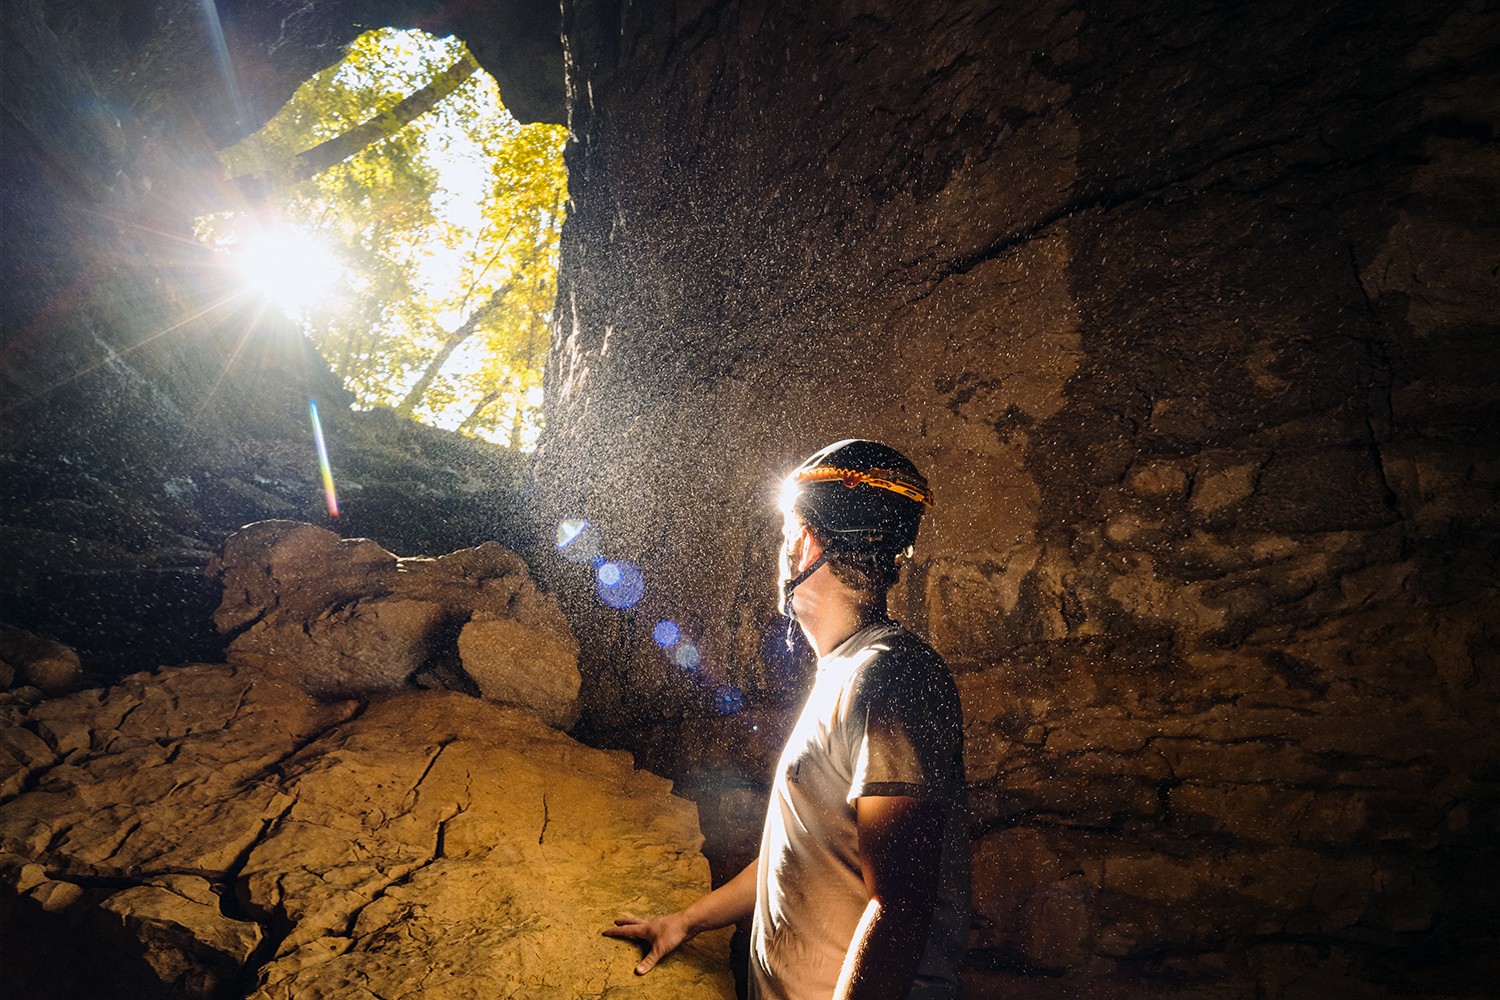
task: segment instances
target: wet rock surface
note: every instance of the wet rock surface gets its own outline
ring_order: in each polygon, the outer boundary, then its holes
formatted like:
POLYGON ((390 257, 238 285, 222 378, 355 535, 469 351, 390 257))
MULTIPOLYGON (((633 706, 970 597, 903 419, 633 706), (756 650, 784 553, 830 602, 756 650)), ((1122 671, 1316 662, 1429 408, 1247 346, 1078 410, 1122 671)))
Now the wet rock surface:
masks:
POLYGON ((1484 995, 1500 949, 1473 878, 1500 879, 1496 830, 1500 645, 1495 539, 1500 533, 1495 277, 1500 19, 1485 5, 1460 2, 1194 8, 1146 0, 1122 4, 882 4, 852 12, 739 4, 682 14, 583 2, 569 9, 573 193, 538 480, 557 517, 587 517, 620 557, 639 561, 649 587, 633 618, 594 610, 586 588, 566 595, 583 644, 585 725, 727 804, 704 815, 751 814, 742 800, 768 773, 731 721, 700 720, 692 695, 702 683, 736 684, 761 718, 794 710, 806 667, 771 655, 776 479, 817 447, 846 436, 882 438, 910 454, 937 495, 893 610, 945 654, 964 690, 979 908, 968 972, 971 996, 1127 995, 1164 987, 1228 997, 1484 995), (656 618, 676 620, 703 656, 692 677, 639 635, 656 618), (717 734, 718 752, 677 735, 697 727, 717 734))
POLYGON ((634 769, 628 755, 592 750, 542 725, 532 714, 451 692, 411 692, 368 701, 317 702, 290 676, 242 666, 186 666, 32 706, 0 706, 0 917, 7 942, 6 993, 18 997, 349 997, 598 996, 629 987, 633 995, 733 997, 721 935, 702 939, 644 979, 633 977, 634 951, 598 933, 618 912, 681 906, 708 887, 693 805, 670 795, 668 782, 634 769))

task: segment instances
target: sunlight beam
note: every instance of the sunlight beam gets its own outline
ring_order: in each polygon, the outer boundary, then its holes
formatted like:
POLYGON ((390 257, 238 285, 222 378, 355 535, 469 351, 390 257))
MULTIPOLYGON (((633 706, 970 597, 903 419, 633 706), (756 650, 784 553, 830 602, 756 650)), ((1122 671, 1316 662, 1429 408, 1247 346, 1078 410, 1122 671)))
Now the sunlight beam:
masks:
POLYGON ((343 266, 326 244, 303 229, 282 225, 259 230, 245 239, 234 251, 240 277, 247 289, 274 305, 290 318, 299 318, 331 297, 345 273, 343 266))

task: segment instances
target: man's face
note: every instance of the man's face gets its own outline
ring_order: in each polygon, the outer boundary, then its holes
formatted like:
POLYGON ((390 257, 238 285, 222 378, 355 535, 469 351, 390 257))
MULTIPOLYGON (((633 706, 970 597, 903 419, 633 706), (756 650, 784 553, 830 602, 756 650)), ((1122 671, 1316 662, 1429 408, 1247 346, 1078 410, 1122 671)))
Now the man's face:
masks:
POLYGON ((783 541, 779 551, 778 566, 777 595, 778 611, 783 615, 789 615, 790 609, 785 585, 797 574, 795 568, 799 563, 805 543, 806 528, 794 513, 787 512, 784 517, 783 530, 783 541))

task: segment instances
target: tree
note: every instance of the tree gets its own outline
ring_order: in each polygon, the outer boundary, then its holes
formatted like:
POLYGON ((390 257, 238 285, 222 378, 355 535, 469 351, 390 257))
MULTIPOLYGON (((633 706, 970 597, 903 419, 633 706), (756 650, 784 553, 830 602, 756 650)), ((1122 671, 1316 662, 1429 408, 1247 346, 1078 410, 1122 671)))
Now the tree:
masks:
POLYGON ((206 238, 231 245, 254 227, 298 226, 323 238, 346 269, 336 293, 303 309, 299 319, 361 406, 390 406, 409 416, 521 447, 534 443, 541 416, 537 389, 551 332, 558 242, 567 182, 561 158, 566 129, 544 124, 522 126, 503 110, 496 87, 459 41, 388 29, 361 35, 342 62, 310 79, 260 132, 223 154, 227 169, 248 191, 248 209, 202 220, 206 238))

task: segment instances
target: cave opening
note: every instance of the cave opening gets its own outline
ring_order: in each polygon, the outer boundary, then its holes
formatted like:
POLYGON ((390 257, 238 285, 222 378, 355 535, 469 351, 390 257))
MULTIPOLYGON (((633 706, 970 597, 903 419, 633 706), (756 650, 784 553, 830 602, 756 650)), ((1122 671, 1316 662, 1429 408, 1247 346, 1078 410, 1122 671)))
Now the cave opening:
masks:
POLYGON ((218 154, 239 195, 232 206, 197 217, 194 230, 257 308, 275 309, 308 337, 361 409, 386 407, 407 418, 523 451, 534 450, 542 427, 542 376, 553 329, 560 231, 566 210, 565 127, 544 122, 520 123, 504 105, 497 84, 458 38, 412 29, 383 28, 364 32, 349 45, 343 59, 308 78, 264 126, 218 154))

